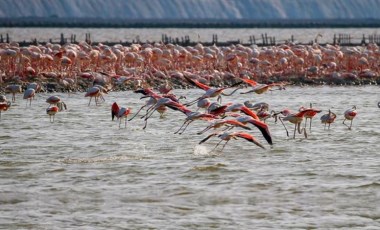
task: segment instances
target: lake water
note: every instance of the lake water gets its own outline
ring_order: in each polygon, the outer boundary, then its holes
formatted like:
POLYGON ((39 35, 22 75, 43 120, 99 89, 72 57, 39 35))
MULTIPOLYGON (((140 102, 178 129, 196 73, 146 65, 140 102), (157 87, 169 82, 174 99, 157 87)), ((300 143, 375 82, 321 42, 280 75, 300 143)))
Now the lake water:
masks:
POLYGON ((50 39, 58 43, 60 40, 60 34, 63 33, 65 37, 70 39, 70 35, 76 35, 76 41, 84 41, 87 33, 91 34, 92 41, 97 42, 113 42, 126 41, 131 42, 139 38, 142 42, 151 41, 161 41, 163 33, 172 38, 181 38, 188 35, 191 41, 211 42, 213 34, 217 34, 219 42, 231 41, 235 41, 239 39, 243 43, 249 43, 250 36, 255 36, 257 44, 261 42, 261 35, 266 34, 270 36, 276 37, 276 42, 282 43, 287 40, 290 40, 293 34, 295 41, 303 43, 308 43, 314 40, 318 34, 323 35, 317 39, 321 43, 333 43, 334 34, 350 34, 352 38, 352 43, 360 43, 364 33, 366 37, 375 34, 380 35, 380 28, 284 28, 286 29, 270 28, 220 29, 195 29, 191 28, 187 29, 167 28, 154 29, 150 28, 131 29, 125 28, 0 28, 0 33, 4 37, 8 33, 12 41, 31 41, 36 38, 39 41, 46 42, 50 39))
MULTIPOLYGON (((120 129, 117 121, 111 121, 110 105, 115 101, 122 106, 131 107, 134 114, 145 101, 131 91, 109 93, 101 105, 89 104, 83 93, 57 93, 68 106, 68 110, 58 113, 54 123, 50 123, 45 111, 48 105, 44 100, 53 94, 39 93, 30 108, 20 94, 11 109, 1 114, 0 129, 0 229, 234 229, 380 229, 380 155, 379 151, 380 125, 378 103, 380 99, 379 86, 334 87, 322 86, 317 87, 293 87, 260 95, 254 94, 237 94, 223 98, 223 102, 243 102, 247 100, 270 103, 270 109, 279 110, 286 108, 295 110, 310 103, 323 110, 313 121, 312 131, 306 140, 301 134, 294 139, 287 137, 283 126, 272 119, 267 120, 275 144, 271 147, 266 143, 256 128, 249 130, 267 149, 262 149, 253 144, 241 139, 229 141, 224 150, 211 151, 219 139, 213 138, 201 145, 197 143, 209 134, 197 135, 208 123, 203 121, 194 121, 182 135, 174 134, 186 117, 181 112, 169 110, 162 120, 157 113, 149 120, 147 128, 143 130, 143 119, 136 118, 120 129), (358 114, 354 121, 352 131, 342 124, 344 110, 357 105, 358 114), (339 116, 329 130, 325 130, 319 119, 329 108, 339 116)), ((203 94, 201 89, 174 90, 176 95, 186 95, 188 101, 203 94)), ((291 134, 293 126, 286 124, 291 134)))

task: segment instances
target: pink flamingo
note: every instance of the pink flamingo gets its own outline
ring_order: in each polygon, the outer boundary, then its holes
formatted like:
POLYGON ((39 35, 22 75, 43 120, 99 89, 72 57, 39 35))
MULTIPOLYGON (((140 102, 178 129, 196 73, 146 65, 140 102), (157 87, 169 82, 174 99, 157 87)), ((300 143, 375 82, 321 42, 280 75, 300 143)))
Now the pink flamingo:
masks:
POLYGON ((247 126, 243 123, 236 120, 228 119, 230 120, 217 120, 212 124, 211 124, 201 131, 196 134, 202 134, 207 131, 213 128, 213 129, 217 129, 223 127, 223 126, 227 126, 227 128, 223 130, 223 131, 231 129, 235 127, 239 127, 244 129, 251 130, 251 128, 247 126))
POLYGON ((31 105, 32 99, 34 98, 35 94, 35 89, 31 88, 29 88, 24 92, 23 99, 29 100, 30 102, 30 107, 31 105))
POLYGON ((213 133, 208 136, 199 142, 199 144, 201 144, 205 142, 212 137, 215 136, 219 137, 222 140, 220 141, 219 141, 212 151, 216 149, 222 141, 226 141, 221 150, 223 150, 227 143, 232 139, 242 138, 248 141, 253 143, 262 148, 265 149, 265 148, 262 144, 257 141, 255 137, 245 132, 240 131, 238 132, 225 132, 221 133, 219 132, 213 133))
POLYGON ((59 111, 59 108, 56 106, 51 106, 47 108, 46 111, 49 116, 50 120, 50 122, 54 122, 55 118, 55 114, 59 111))
POLYGON ((96 105, 98 105, 98 99, 101 95, 101 93, 102 93, 100 88, 95 86, 90 88, 89 88, 85 95, 85 97, 90 97, 89 103, 88 106, 90 106, 91 100, 94 96, 95 100, 94 98, 96 105))
POLYGON ((318 113, 319 113, 323 110, 312 108, 312 103, 310 103, 310 108, 306 108, 302 106, 300 107, 299 111, 303 111, 303 110, 307 109, 311 110, 309 112, 305 113, 304 118, 305 116, 305 130, 307 126, 307 120, 310 119, 310 123, 309 130, 311 133, 311 126, 313 117, 318 113))
POLYGON ((184 75, 184 77, 190 84, 206 91, 202 96, 198 98, 193 101, 189 102, 184 105, 189 106, 193 104, 202 99, 216 97, 219 102, 221 102, 221 95, 228 96, 229 96, 236 92, 236 91, 241 88, 237 88, 234 90, 229 94, 225 94, 224 91, 226 89, 234 87, 241 84, 243 82, 239 82, 234 84, 233 85, 219 88, 211 88, 211 87, 201 83, 198 81, 192 79, 184 75))
POLYGON ((1 101, 0 104, 0 121, 1 119, 1 113, 2 111, 6 111, 10 108, 11 104, 9 101, 3 100, 5 101, 1 101))
POLYGON ((324 129, 326 128, 326 124, 328 124, 328 129, 330 129, 330 125, 334 122, 337 116, 335 113, 331 112, 331 111, 330 109, 328 113, 323 115, 320 119, 322 124, 325 124, 324 129))
POLYGON ((356 106, 354 106, 350 109, 347 109, 344 113, 344 115, 345 119, 343 120, 343 124, 347 126, 349 130, 351 129, 353 120, 356 117, 357 113, 356 106), (349 127, 348 125, 344 123, 346 120, 350 120, 351 122, 349 127))
POLYGON ((119 129, 120 127, 122 118, 126 119, 125 120, 125 129, 127 125, 127 118, 130 113, 131 113, 131 109, 130 108, 120 107, 119 106, 115 101, 112 105, 111 110, 112 121, 113 119, 114 121, 115 116, 118 120, 119 118, 119 129))
POLYGON ((12 93, 12 102, 15 102, 16 101, 15 94, 17 93, 21 93, 22 91, 21 85, 8 85, 5 89, 6 92, 8 92, 12 93))
POLYGON ((312 109, 306 109, 297 113, 292 113, 287 109, 286 109, 282 111, 273 115, 276 119, 277 121, 277 115, 280 114, 281 114, 285 117, 279 117, 279 118, 285 129, 288 137, 289 137, 289 134, 287 129, 283 121, 288 121, 291 123, 295 124, 293 139, 295 139, 296 130, 298 130, 298 133, 301 134, 303 130, 305 138, 307 138, 307 136, 306 129, 304 128, 301 129, 300 127, 302 120, 303 122, 304 115, 308 112, 312 111, 312 109))
POLYGON ((284 85, 283 83, 279 83, 263 84, 259 84, 255 81, 248 79, 240 79, 243 81, 247 83, 253 87, 250 91, 245 92, 241 92, 241 94, 245 94, 249 93, 254 92, 257 94, 261 94, 268 91, 269 89, 270 91, 273 86, 279 86, 278 90, 281 90, 285 89, 283 85, 284 85))

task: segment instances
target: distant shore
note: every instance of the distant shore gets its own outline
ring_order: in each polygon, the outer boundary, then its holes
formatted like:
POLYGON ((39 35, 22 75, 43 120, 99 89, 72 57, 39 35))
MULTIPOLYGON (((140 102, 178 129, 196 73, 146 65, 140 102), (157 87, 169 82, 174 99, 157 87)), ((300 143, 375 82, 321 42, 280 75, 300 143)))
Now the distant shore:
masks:
POLYGON ((258 19, 259 20, 237 19, 233 20, 227 19, 147 19, 123 19, 119 18, 113 19, 83 18, 33 17, 26 17, 22 18, 0 18, 0 27, 66 27, 89 28, 354 28, 376 28, 380 27, 380 19, 285 19, 272 19, 268 20, 258 19))

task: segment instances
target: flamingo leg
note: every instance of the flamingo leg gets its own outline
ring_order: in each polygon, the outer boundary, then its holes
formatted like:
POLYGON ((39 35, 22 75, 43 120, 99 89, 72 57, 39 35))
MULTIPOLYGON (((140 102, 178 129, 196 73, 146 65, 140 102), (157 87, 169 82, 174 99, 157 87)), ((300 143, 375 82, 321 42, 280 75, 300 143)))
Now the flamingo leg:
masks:
POLYGON ((297 128, 297 124, 295 124, 294 133, 293 139, 295 139, 295 136, 297 128))
POLYGON ((145 105, 141 107, 133 117, 129 119, 130 122, 133 118, 134 120, 134 116, 135 118, 141 110, 145 107, 147 106, 145 105))
POLYGON ((221 151, 224 149, 227 144, 229 140, 228 139, 222 147, 221 151))
POLYGON ((185 121, 181 126, 176 132, 173 133, 176 134, 189 122, 189 121, 190 120, 185 120, 185 121))
POLYGON ((212 152, 218 147, 223 140, 224 139, 220 140, 217 144, 211 151, 212 152))
POLYGON ((181 134, 186 130, 186 129, 189 125, 189 124, 193 122, 193 120, 190 120, 187 124, 183 129, 182 132, 178 133, 181 134))
POLYGON ((89 102, 88 106, 90 106, 90 105, 92 98, 91 96, 89 102))
POLYGON ((288 137, 289 137, 289 133, 284 123, 283 122, 281 117, 279 117, 279 119, 284 127, 286 131, 288 137))
POLYGON ((311 132, 312 118, 310 118, 310 122, 309 131, 311 132))

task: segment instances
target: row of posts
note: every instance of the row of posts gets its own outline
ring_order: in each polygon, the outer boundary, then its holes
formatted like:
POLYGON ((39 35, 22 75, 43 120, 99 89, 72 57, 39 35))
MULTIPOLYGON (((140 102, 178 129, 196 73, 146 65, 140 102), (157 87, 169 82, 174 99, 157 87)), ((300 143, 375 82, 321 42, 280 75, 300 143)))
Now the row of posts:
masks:
MULTIPOLYGON (((256 44, 266 46, 271 46, 276 45, 276 38, 273 36, 269 36, 265 33, 266 34, 261 34, 261 43, 258 43, 258 39, 254 36, 249 36, 249 44, 256 44)), ((168 43, 177 44, 187 45, 191 44, 190 37, 187 35, 183 37, 179 38, 173 38, 165 34, 162 34, 161 41, 166 44, 168 43)), ((333 45, 339 44, 340 45, 354 45, 352 36, 349 34, 334 34, 333 41, 333 45)), ((363 34, 360 45, 370 43, 380 44, 380 35, 376 34, 372 34, 367 37, 363 34)), ((66 38, 62 32, 60 35, 60 44, 73 43, 77 43, 75 34, 71 34, 70 38, 66 38)), ((0 43, 10 43, 11 39, 8 33, 6 35, 0 34, 0 43)), ((85 37, 85 43, 92 44, 91 34, 86 32, 85 37)), ((219 44, 217 34, 212 34, 212 44, 219 44)), ((239 44, 240 40, 234 41, 228 41, 225 43, 239 44)), ((141 43, 139 36, 137 36, 133 43, 141 43)), ((295 40, 292 34, 291 37, 288 41, 293 43, 295 40)), ((37 39, 32 39, 32 44, 38 44, 37 39)), ((49 43, 53 43, 53 39, 49 39, 49 43)), ((198 42, 200 42, 200 37, 198 37, 198 42)))

